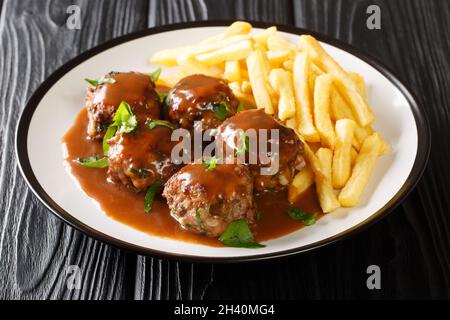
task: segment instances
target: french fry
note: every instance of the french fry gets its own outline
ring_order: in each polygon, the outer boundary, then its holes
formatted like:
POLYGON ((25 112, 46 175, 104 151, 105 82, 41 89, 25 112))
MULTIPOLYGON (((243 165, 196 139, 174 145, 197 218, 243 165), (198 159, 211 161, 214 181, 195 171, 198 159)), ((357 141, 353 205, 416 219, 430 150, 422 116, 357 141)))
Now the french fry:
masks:
POLYGON ((204 44, 218 41, 237 35, 245 35, 250 33, 252 29, 252 25, 250 23, 243 21, 237 21, 233 23, 224 31, 224 32, 216 36, 211 37, 201 42, 201 44, 204 44))
POLYGON ((288 60, 292 53, 288 50, 281 50, 279 51, 267 51, 267 57, 269 61, 272 68, 276 68, 281 67, 286 60, 288 60))
POLYGON ((247 66, 249 75, 249 79, 252 87, 253 95, 255 99, 256 105, 259 108, 264 108, 265 112, 269 114, 274 114, 274 108, 272 104, 272 101, 267 88, 267 77, 264 71, 264 67, 259 54, 257 50, 247 57, 247 66))
POLYGON ((270 96, 274 112, 275 114, 277 107, 278 97, 275 91, 270 84, 268 80, 269 75, 271 70, 271 66, 267 56, 266 51, 262 46, 256 44, 255 49, 257 53, 262 66, 266 81, 265 80, 266 88, 266 89, 270 96))
POLYGON ((265 47, 267 47, 267 41, 269 37, 277 33, 277 28, 274 26, 272 26, 257 34, 253 36, 253 40, 257 43, 264 46, 265 47))
POLYGON ((226 61, 225 64, 224 76, 226 80, 230 82, 239 81, 241 80, 241 75, 239 62, 235 60, 230 60, 232 61, 226 61))
POLYGON ((356 149, 352 147, 351 150, 351 166, 353 167, 355 163, 356 159, 358 155, 358 153, 356 149))
POLYGON ((333 81, 350 105, 358 123, 363 127, 368 125, 373 122, 374 116, 368 105, 364 99, 358 92, 357 86, 344 70, 333 60, 313 37, 308 35, 302 35, 300 38, 300 47, 305 50, 314 62, 323 70, 333 75, 333 81))
POLYGON ((310 64, 307 55, 303 53, 298 53, 295 57, 293 71, 293 77, 294 91, 297 109, 296 112, 296 118, 298 125, 298 130, 305 140, 311 142, 320 142, 320 137, 313 123, 312 112, 312 102, 308 79, 310 71, 309 72, 310 64))
POLYGON ((320 136, 322 144, 334 150, 335 140, 335 134, 333 126, 331 121, 330 114, 330 96, 332 80, 331 76, 327 74, 317 77, 314 92, 314 115, 315 125, 320 136))
POLYGON ((293 129, 293 130, 297 130, 298 125, 297 124, 295 117, 293 118, 287 119, 285 123, 287 127, 293 129))
POLYGON ((349 207, 356 206, 371 176, 377 159, 379 155, 382 142, 380 137, 376 132, 370 136, 366 138, 356 159, 351 176, 338 196, 339 201, 342 206, 349 207))
POLYGON ((292 80, 292 76, 289 72, 279 68, 276 69, 272 69, 269 76, 269 80, 271 85, 276 91, 279 97, 278 106, 278 116, 280 120, 284 121, 295 116, 295 102, 293 88, 292 80))
POLYGON ((324 213, 330 212, 340 207, 340 204, 336 196, 332 187, 331 180, 332 153, 332 152, 329 148, 320 148, 316 153, 317 159, 318 159, 324 174, 324 178, 315 178, 316 187, 320 205, 324 213))
POLYGON ((252 108, 252 107, 256 107, 256 103, 253 94, 247 93, 242 92, 240 83, 238 82, 232 82, 228 84, 233 93, 238 99, 238 100, 244 104, 244 106, 252 108))
POLYGON ((294 178, 292 182, 288 187, 288 201, 291 203, 295 203, 302 194, 306 191, 314 184, 315 178, 313 171, 309 166, 307 166, 297 173, 294 178))
POLYGON ((282 65, 283 65, 283 68, 291 72, 293 71, 293 67, 294 63, 293 60, 288 60, 284 61, 282 65))
POLYGON ((214 51, 245 41, 250 41, 251 37, 247 35, 236 35, 230 37, 202 44, 197 45, 191 48, 188 53, 193 55, 197 55, 206 53, 214 51))
POLYGON ((175 48, 171 49, 167 49, 161 50, 153 54, 150 60, 151 63, 163 66, 171 67, 176 66, 178 65, 177 60, 178 56, 182 55, 181 54, 189 52, 192 48, 192 46, 186 46, 184 47, 175 48))
POLYGON ((195 56, 196 60, 205 65, 206 66, 213 66, 225 61, 230 60, 238 60, 245 59, 251 53, 253 49, 253 43, 249 40, 244 40, 226 47, 223 47, 214 51, 209 52, 201 54, 195 56))
POLYGON ((351 173, 351 158, 352 142, 354 134, 355 122, 349 119, 341 119, 336 122, 335 127, 336 137, 336 141, 333 158, 332 169, 332 184, 334 188, 339 189, 343 187, 349 178, 351 173))
POLYGON ((321 163, 320 162, 315 153, 314 153, 306 142, 304 142, 304 153, 307 163, 309 164, 315 175, 316 179, 325 179, 325 175, 322 169, 321 163))
POLYGON ((250 93, 252 92, 252 88, 250 82, 245 80, 243 82, 242 80, 241 87, 241 91, 245 93, 250 93))
POLYGON ((178 65, 182 67, 182 71, 185 75, 196 74, 201 74, 208 75, 208 76, 220 78, 221 74, 217 72, 213 69, 207 67, 195 60, 193 56, 190 54, 182 54, 177 57, 177 61, 178 65))
POLYGON ((280 50, 287 50, 296 51, 297 49, 296 45, 293 43, 285 39, 277 34, 272 34, 274 35, 269 36, 267 40, 267 46, 269 50, 277 51, 280 50))
POLYGON ((177 75, 173 74, 167 75, 169 74, 161 74, 159 77, 157 82, 155 83, 159 86, 161 86, 169 88, 173 87, 180 79, 181 78, 177 75))
POLYGON ((365 81, 363 77, 359 74, 355 72, 348 72, 349 77, 352 79, 355 84, 357 88, 358 92, 365 101, 367 101, 367 91, 365 81))

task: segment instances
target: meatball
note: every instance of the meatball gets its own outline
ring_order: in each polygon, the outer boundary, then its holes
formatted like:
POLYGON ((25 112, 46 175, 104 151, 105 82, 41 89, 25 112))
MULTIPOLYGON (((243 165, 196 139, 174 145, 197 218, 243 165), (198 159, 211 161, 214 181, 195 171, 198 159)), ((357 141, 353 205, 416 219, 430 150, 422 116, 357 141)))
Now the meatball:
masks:
MULTIPOLYGON (((119 133, 107 141, 110 146, 109 153, 108 180, 115 183, 121 183, 136 191, 144 190, 150 186, 157 180, 165 182, 178 170, 180 166, 175 164, 171 161, 171 151, 177 142, 171 141, 171 129, 165 126, 157 126, 150 130, 147 126, 142 126, 130 133, 119 133)), ((168 123, 163 121, 158 121, 161 123, 168 123)))
POLYGON ((245 162, 249 164, 254 183, 254 187, 256 191, 274 190, 283 190, 292 180, 296 170, 301 170, 305 164, 303 157, 303 144, 292 129, 286 127, 271 116, 267 114, 261 109, 254 109, 240 112, 224 121, 218 128, 217 140, 223 142, 225 147, 233 151, 235 156, 237 152, 244 150, 245 162), (267 157, 270 152, 274 161, 278 160, 278 171, 270 174, 262 174, 262 169, 268 169, 271 165, 263 156, 267 157), (267 142, 259 141, 263 136, 258 129, 267 129, 267 142), (272 138, 271 129, 278 129, 278 139, 272 138), (243 145, 242 136, 247 140, 247 148, 243 149, 243 145), (272 153, 277 143, 279 150, 278 154, 272 153), (267 150, 261 150, 261 144, 267 146, 267 150), (253 139, 249 129, 254 129, 253 139), (251 148, 248 144, 252 144, 251 148))
POLYGON ((85 105, 88 111, 88 117, 89 121, 88 128, 88 136, 94 140, 102 139, 116 112, 121 102, 125 101, 130 105, 132 110, 140 121, 145 121, 146 118, 160 119, 160 102, 159 97, 155 90, 155 84, 149 76, 141 73, 133 72, 122 73, 112 72, 105 76, 106 81, 95 88, 90 86, 87 90, 86 102, 85 105))
POLYGON ((217 164, 215 168, 208 170, 201 164, 190 164, 184 167, 166 182, 163 194, 167 201, 172 217, 177 220, 182 227, 191 231, 211 237, 218 237, 224 232, 230 222, 243 218, 249 223, 254 223, 256 212, 253 196, 253 185, 248 167, 244 165, 230 164, 217 164))
POLYGON ((201 127, 204 130, 216 128, 225 118, 235 114, 239 105, 239 100, 237 100, 225 81, 220 79, 200 74, 188 76, 180 80, 170 92, 167 98, 167 117, 172 123, 177 124, 186 129, 192 129, 196 121, 200 121, 201 127))

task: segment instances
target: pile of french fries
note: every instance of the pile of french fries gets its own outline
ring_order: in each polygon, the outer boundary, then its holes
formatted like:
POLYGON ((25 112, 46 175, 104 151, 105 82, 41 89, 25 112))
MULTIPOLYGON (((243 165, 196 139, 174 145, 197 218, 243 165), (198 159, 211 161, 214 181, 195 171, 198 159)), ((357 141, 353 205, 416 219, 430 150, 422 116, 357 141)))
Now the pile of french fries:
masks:
POLYGON ((252 33, 252 27, 250 23, 238 21, 232 24, 222 33, 191 46, 162 50, 154 54, 150 61, 154 64, 167 67, 177 67, 175 72, 161 75, 157 84, 172 87, 181 78, 191 74, 204 74, 225 79, 236 96, 247 108, 263 108, 266 113, 275 115, 289 127, 295 130, 304 143, 305 155, 307 166, 296 175, 288 189, 289 202, 295 203, 314 183, 322 211, 328 213, 340 207, 351 207, 356 206, 369 180, 378 157, 388 152, 390 147, 371 126, 374 120, 374 116, 367 102, 365 80, 360 74, 346 71, 324 50, 316 39, 308 35, 300 35, 296 44, 287 40, 278 33, 276 27, 270 27, 258 33, 252 33))

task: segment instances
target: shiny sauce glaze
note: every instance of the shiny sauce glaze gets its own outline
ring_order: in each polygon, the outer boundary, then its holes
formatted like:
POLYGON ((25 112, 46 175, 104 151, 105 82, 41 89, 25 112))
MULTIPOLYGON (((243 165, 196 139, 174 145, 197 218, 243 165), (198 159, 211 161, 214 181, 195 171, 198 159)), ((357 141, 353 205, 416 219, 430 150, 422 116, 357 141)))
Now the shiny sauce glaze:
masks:
MULTIPOLYGON (((66 150, 66 167, 77 181, 84 192, 100 205, 101 209, 110 217, 143 232, 162 237, 212 246, 223 246, 217 239, 205 237, 182 229, 170 215, 166 202, 163 197, 157 197, 153 204, 152 212, 148 215, 144 211, 144 192, 136 193, 120 184, 113 184, 107 181, 107 169, 94 169, 82 167, 73 161, 79 157, 89 156, 102 153, 102 143, 86 139, 87 117, 86 111, 84 108, 78 115, 73 125, 62 139, 63 145, 66 150)), ((288 203, 286 192, 267 192, 255 196, 256 203, 262 217, 253 228, 256 241, 264 241, 282 236, 302 228, 303 224, 288 217, 287 210, 292 206, 288 203)), ((314 188, 311 188, 294 206, 302 208, 310 212, 321 212, 314 188)), ((228 181, 217 181, 217 186, 225 186, 228 181)))
POLYGON ((190 129, 196 120, 202 120, 207 128, 212 128, 217 126, 220 122, 211 110, 213 104, 217 104, 221 102, 225 102, 228 108, 228 116, 235 114, 239 103, 224 80, 200 74, 194 74, 186 77, 180 80, 171 91, 168 98, 168 117, 172 122, 179 123, 183 128, 190 129))
POLYGON ((206 191, 206 195, 209 203, 214 203, 222 199, 231 199, 235 193, 238 194, 242 194, 246 193, 247 189, 243 183, 244 179, 242 171, 239 171, 236 164, 225 164, 216 166, 212 171, 206 171, 204 164, 194 164, 179 170, 178 179, 181 183, 182 192, 186 192, 190 186, 201 185, 206 191))

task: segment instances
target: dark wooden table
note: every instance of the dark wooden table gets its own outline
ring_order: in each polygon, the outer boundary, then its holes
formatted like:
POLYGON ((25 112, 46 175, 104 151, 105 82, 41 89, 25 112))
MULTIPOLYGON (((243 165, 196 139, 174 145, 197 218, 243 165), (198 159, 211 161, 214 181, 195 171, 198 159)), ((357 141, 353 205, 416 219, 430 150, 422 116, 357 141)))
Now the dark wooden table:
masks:
POLYGON ((450 130, 450 0, 357 1, 343 0, 286 0, 280 1, 258 0, 185 0, 87 1, 77 0, 49 1, 32 1, 0 0, 0 151, 0 299, 197 299, 264 298, 268 299, 327 298, 450 298, 450 292, 450 130), (433 143, 430 161, 423 178, 408 198, 389 216, 358 235, 324 248, 281 260, 243 264, 221 265, 182 263, 137 255, 120 250, 87 237, 54 217, 34 196, 27 187, 17 167, 14 151, 14 132, 20 111, 39 84, 57 68, 80 53, 107 40, 133 31, 176 22, 208 19, 246 19, 292 25, 324 33, 349 43, 376 57, 393 70, 417 95, 425 107, 432 127, 433 143), (66 27, 67 7, 75 3, 81 7, 82 24, 80 30, 70 30, 66 27), (369 30, 366 26, 367 6, 377 4, 381 10, 381 30, 369 30), (381 290, 368 290, 366 268, 373 263, 381 268, 381 290), (69 290, 66 283, 69 265, 78 265, 82 272, 81 290, 69 290))

